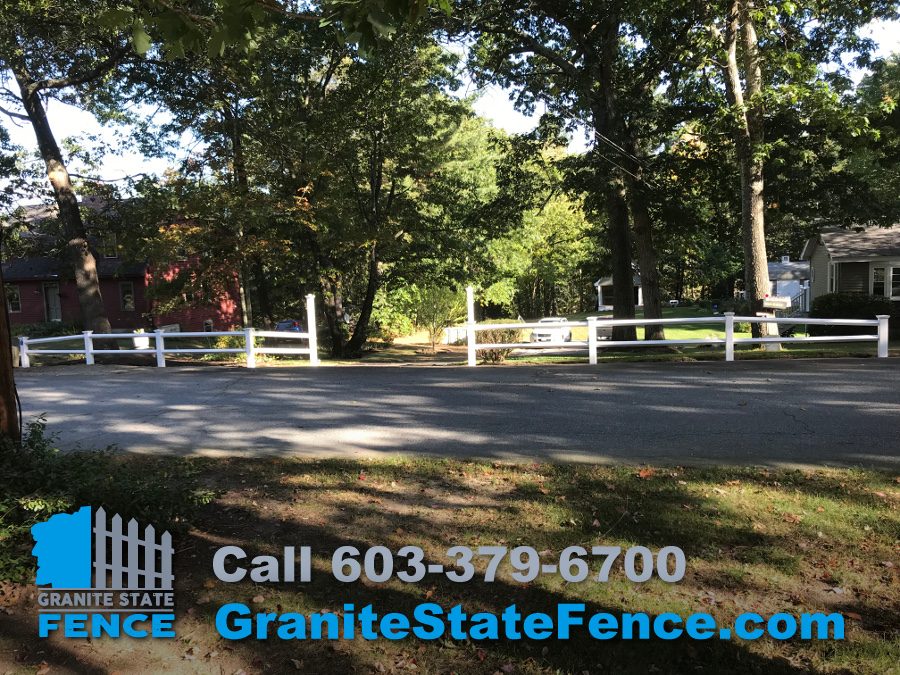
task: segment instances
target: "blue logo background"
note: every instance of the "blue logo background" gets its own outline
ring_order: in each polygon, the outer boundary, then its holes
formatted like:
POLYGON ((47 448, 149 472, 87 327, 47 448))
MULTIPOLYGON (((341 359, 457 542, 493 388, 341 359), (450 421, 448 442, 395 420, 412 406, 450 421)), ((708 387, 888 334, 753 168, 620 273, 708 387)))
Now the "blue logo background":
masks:
POLYGON ((92 564, 91 547, 92 542, 91 523, 91 507, 85 506, 72 514, 55 514, 46 521, 32 526, 31 533, 36 543, 32 551, 38 562, 36 584, 41 585, 49 584, 52 588, 65 589, 91 588, 92 574, 92 564))

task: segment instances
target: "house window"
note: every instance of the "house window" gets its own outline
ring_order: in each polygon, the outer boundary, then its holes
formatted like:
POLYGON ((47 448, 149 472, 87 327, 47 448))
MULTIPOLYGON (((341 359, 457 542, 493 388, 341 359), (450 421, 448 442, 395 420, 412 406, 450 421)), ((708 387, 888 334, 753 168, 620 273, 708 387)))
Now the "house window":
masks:
POLYGON ((135 303, 133 282, 129 281, 119 283, 120 293, 121 309, 124 311, 135 311, 135 303))
POLYGON ((879 297, 886 297, 892 300, 900 300, 900 264, 888 265, 877 266, 872 268, 872 295, 879 297))
POLYGON ((102 244, 102 251, 104 258, 118 258, 118 247, 116 233, 109 233, 104 236, 102 244))
POLYGON ((11 313, 17 313, 21 312, 21 299, 19 287, 14 285, 7 285, 6 290, 8 311, 11 313))
POLYGON ((873 270, 873 274, 872 295, 880 297, 884 297, 886 288, 886 267, 875 267, 873 270))
POLYGON ((829 263, 829 293, 834 293, 838 291, 839 285, 838 279, 839 269, 839 265, 835 263, 829 263))

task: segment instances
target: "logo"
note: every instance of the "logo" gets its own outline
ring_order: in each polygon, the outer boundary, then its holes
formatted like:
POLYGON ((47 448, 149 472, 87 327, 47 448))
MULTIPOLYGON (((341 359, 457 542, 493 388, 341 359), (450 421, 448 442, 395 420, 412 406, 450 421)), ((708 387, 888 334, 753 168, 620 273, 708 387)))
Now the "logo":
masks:
POLYGON ((152 524, 142 528, 134 518, 125 525, 119 513, 108 518, 105 509, 83 506, 73 513, 56 514, 30 528, 35 545, 31 552, 37 559, 38 604, 40 608, 39 635, 44 638, 54 631, 61 631, 65 637, 94 637, 126 635, 132 637, 174 637, 174 601, 172 564, 174 552, 169 531, 158 536, 152 524))

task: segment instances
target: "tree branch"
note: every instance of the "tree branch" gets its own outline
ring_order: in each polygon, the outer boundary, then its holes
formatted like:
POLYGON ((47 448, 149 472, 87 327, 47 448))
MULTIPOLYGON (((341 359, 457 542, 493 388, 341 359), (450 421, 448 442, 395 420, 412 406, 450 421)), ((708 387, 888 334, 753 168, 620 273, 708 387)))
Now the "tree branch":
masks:
POLYGON ((65 77, 40 80, 32 83, 29 87, 31 94, 47 89, 61 89, 86 83, 99 77, 114 67, 128 54, 131 49, 130 45, 117 47, 111 55, 102 61, 93 68, 83 73, 75 75, 71 74, 65 77))
POLYGON ((0 113, 1 113, 9 117, 10 119, 26 121, 26 122, 30 121, 27 115, 19 113, 14 112, 6 109, 0 105, 0 113))
MULTIPOLYGON (((518 41, 526 50, 537 54, 545 58, 574 79, 578 78, 580 74, 578 67, 573 63, 556 52, 546 46, 535 38, 528 34, 514 29, 505 29, 501 32, 509 37, 518 41)), ((516 50, 509 53, 520 53, 524 50, 516 50)))

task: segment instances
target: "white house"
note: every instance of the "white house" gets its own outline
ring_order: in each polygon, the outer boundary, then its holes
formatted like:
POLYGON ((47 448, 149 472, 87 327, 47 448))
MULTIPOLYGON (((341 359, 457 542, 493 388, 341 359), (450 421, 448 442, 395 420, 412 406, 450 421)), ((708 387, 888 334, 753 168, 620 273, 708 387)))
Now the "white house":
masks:
POLYGON ((810 265, 808 261, 791 261, 789 256, 783 256, 779 262, 768 262, 768 273, 770 281, 770 296, 784 296, 792 298, 799 298, 798 304, 801 311, 808 311, 809 303, 810 265))
POLYGON ((889 227, 863 227, 847 228, 835 227, 823 229, 817 236, 809 239, 804 247, 801 259, 810 261, 811 301, 822 295, 835 292, 853 292, 885 297, 900 302, 900 223, 889 227))
MULTIPOLYGON (((611 275, 597 280, 594 284, 597 294, 597 307, 598 311, 609 311, 613 309, 613 305, 606 302, 613 303, 614 295, 613 279, 611 275)), ((642 307, 643 303, 640 274, 635 273, 633 276, 633 283, 634 301, 636 307, 642 307)))

